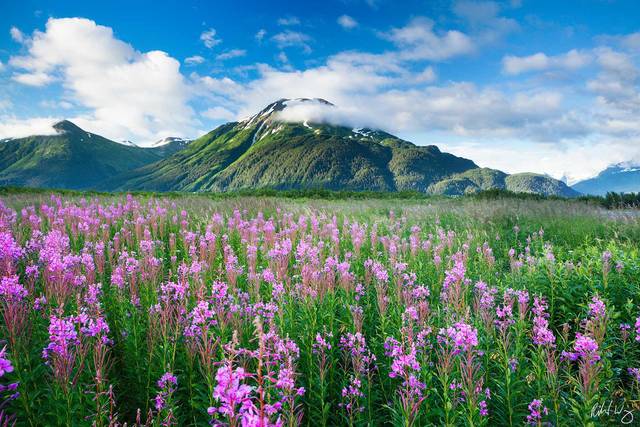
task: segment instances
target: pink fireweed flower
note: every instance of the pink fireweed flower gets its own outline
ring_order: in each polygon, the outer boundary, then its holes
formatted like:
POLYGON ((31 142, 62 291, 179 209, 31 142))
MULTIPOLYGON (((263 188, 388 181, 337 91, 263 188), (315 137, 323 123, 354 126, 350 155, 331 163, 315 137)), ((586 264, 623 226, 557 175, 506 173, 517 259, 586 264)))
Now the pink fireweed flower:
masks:
POLYGON ((316 334, 315 341, 313 345, 313 349, 314 353, 318 353, 332 349, 332 346, 329 340, 333 337, 333 334, 329 332, 330 333, 324 332, 326 333, 320 334, 321 333, 316 334))
POLYGON ((622 338, 625 343, 627 341, 630 335, 630 333, 631 325, 627 323, 620 323, 619 327, 622 338))
POLYGON ((458 354, 464 352, 468 352, 474 349, 478 344, 478 333, 477 329, 463 322, 457 322, 454 326, 439 330, 438 339, 447 342, 455 349, 454 354, 458 354))
POLYGON ((157 382, 157 385, 160 390, 157 394, 154 399, 154 406, 157 411, 162 411, 166 407, 169 400, 171 396, 176 389, 177 385, 177 377, 170 372, 165 372, 162 376, 157 382))
POLYGON ((445 278, 442 286, 440 298, 443 301, 451 301, 452 299, 456 302, 460 292, 459 288, 465 280, 466 269, 465 262, 465 257, 462 252, 458 252, 451 256, 454 263, 453 268, 445 272, 445 278))
POLYGON ((509 326, 515 323, 513 319, 512 306, 507 304, 496 307, 496 316, 497 318, 495 322, 497 327, 501 332, 505 332, 509 326))
POLYGON ((48 359, 53 356, 66 357, 70 354, 75 346, 79 344, 78 335, 74 322, 75 319, 71 316, 66 318, 59 318, 53 314, 50 319, 50 324, 48 329, 49 335, 49 344, 43 349, 43 358, 48 359))
POLYGON ((524 320, 528 311, 529 307, 529 293, 525 290, 516 290, 518 304, 518 308, 519 316, 520 320, 524 320))
POLYGON ((359 378, 351 376, 348 384, 342 389, 341 394, 344 401, 338 405, 345 409, 351 418, 355 413, 364 411, 364 407, 360 405, 359 400, 364 397, 364 393, 361 390, 362 384, 359 378))
POLYGON ((250 410, 254 405, 252 401, 252 397, 253 387, 243 383, 245 379, 250 377, 243 368, 239 367, 234 369, 228 363, 219 368, 216 374, 216 385, 214 389, 213 396, 220 404, 220 406, 207 408, 210 415, 217 413, 227 417, 230 420, 236 420, 238 416, 250 410))
POLYGON ((592 302, 588 305, 589 309, 589 313, 594 319, 598 320, 602 319, 606 317, 606 305, 597 295, 592 298, 592 302))
POLYGON ((532 425, 540 425, 544 416, 548 415, 548 408, 543 405, 543 401, 540 399, 535 399, 527 406, 530 412, 526 419, 527 424, 532 425))
POLYGON ((348 333, 340 338, 340 346, 350 357, 354 372, 360 374, 366 374, 375 366, 376 356, 368 349, 365 338, 360 332, 354 333, 356 334, 348 333))
POLYGON ((485 417, 487 417, 489 414, 487 401, 483 400, 478 403, 479 412, 480 416, 485 417))
POLYGON ((573 361, 577 361, 579 360, 589 364, 594 364, 601 359, 598 351, 599 347, 597 342, 591 337, 577 333, 573 352, 563 352, 562 356, 566 359, 573 361))
POLYGON ((27 289, 19 283, 19 279, 17 275, 16 275, 2 277, 0 284, 0 297, 9 303, 14 303, 22 301, 28 294, 27 289))
POLYGON ((48 329, 49 335, 49 344, 43 349, 42 356, 52 368, 54 376, 59 383, 65 388, 68 386, 75 363, 76 354, 82 350, 78 333, 75 323, 76 319, 72 316, 61 318, 53 314, 50 318, 50 324, 48 329))
POLYGON ((554 347, 556 338, 552 331, 549 328, 548 317, 550 316, 546 312, 547 305, 543 298, 534 297, 533 311, 534 315, 533 324, 533 336, 532 340, 535 345, 549 347, 554 347))
POLYGON ((421 367, 417 359, 417 352, 415 344, 405 346, 392 337, 386 339, 384 346, 386 355, 392 358, 391 370, 389 374, 389 378, 397 378, 402 379, 402 382, 396 391, 403 409, 404 416, 407 417, 407 424, 412 426, 421 404, 425 398, 423 394, 426 384, 419 379, 421 367))
POLYGON ((7 373, 13 372, 14 369, 10 360, 8 359, 6 350, 6 346, 1 350, 0 351, 0 377, 4 376, 7 373))
POLYGON ((16 241, 11 233, 7 231, 2 231, 0 234, 0 274, 13 274, 15 271, 17 261, 24 256, 24 251, 16 241))
POLYGON ((207 330, 209 325, 215 324, 214 315, 214 311, 211 309, 208 301, 199 301, 194 309, 189 313, 188 318, 190 322, 186 327, 184 331, 184 335, 191 338, 199 336, 203 334, 207 330))
POLYGON ((635 331, 636 335, 635 340, 639 342, 640 342, 640 316, 636 318, 635 327, 635 331))

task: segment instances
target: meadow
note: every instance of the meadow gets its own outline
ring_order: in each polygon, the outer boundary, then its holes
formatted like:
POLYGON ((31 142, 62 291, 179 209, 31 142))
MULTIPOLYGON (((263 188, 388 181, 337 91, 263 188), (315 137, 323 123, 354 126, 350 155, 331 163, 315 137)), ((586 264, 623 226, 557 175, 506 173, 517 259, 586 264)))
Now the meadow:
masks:
POLYGON ((608 210, 586 201, 540 200, 513 197, 442 199, 381 198, 327 200, 306 198, 232 197, 35 193, 14 191, 0 195, 0 363, 1 425, 189 426, 194 425, 239 426, 426 426, 601 425, 640 424, 640 217, 635 210, 608 210))

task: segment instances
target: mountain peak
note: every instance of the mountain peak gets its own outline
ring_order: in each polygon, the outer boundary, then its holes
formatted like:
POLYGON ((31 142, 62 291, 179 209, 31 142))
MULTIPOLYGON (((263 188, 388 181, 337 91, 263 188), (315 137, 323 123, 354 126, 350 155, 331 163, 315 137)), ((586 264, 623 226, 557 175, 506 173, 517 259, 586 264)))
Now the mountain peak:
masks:
POLYGON ((315 106, 320 107, 336 107, 333 103, 321 98, 282 98, 267 105, 266 107, 256 114, 242 121, 248 125, 251 125, 268 120, 273 120, 280 113, 289 108, 295 108, 303 105, 311 107, 315 106))
POLYGON ((175 144, 186 145, 189 141, 189 140, 179 137, 175 137, 169 136, 171 137, 165 137, 151 144, 150 147, 160 147, 169 144, 175 144))
POLYGON ((70 132, 83 132, 83 130, 76 125, 70 121, 65 119, 55 123, 51 126, 59 133, 70 132))

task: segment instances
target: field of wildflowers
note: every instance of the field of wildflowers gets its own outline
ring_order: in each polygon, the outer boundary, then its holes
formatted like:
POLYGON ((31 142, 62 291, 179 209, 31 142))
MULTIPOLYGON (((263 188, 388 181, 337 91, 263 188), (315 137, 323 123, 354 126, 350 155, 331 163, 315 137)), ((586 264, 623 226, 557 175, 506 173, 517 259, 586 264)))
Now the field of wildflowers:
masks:
POLYGON ((3 197, 0 204, 0 391, 2 398, 0 425, 180 425, 269 426, 384 425, 413 426, 610 425, 639 423, 640 361, 640 219, 632 212, 619 216, 579 202, 551 201, 387 200, 327 201, 245 197, 216 200, 193 196, 167 198, 144 196, 75 196, 16 194, 3 197))

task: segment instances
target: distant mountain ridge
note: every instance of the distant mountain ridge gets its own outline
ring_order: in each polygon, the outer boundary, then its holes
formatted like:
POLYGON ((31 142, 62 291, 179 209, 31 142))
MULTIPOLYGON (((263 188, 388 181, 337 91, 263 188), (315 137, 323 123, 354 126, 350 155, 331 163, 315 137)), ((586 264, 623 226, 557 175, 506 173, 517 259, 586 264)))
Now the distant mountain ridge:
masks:
POLYGON ((78 189, 93 189, 105 180, 122 173, 157 161, 177 151, 178 146, 166 146, 158 148, 141 148, 134 145, 125 145, 83 130, 71 122, 64 120, 52 125, 56 133, 52 135, 38 135, 21 138, 13 138, 0 141, 0 185, 9 185, 35 187, 78 189))
POLYGON ((609 192, 624 193, 636 193, 640 192, 640 164, 624 162, 612 165, 603 170, 596 176, 592 178, 578 182, 571 187, 584 194, 599 195, 604 195, 609 192))
POLYGON ((192 142, 176 137, 163 138, 147 148, 123 145, 84 131, 66 120, 56 125, 59 134, 7 140, 0 143, 0 184, 106 190, 191 191, 225 191, 266 188, 281 189, 311 189, 389 191, 411 190, 435 194, 460 195, 496 188, 514 191, 573 197, 578 194, 562 182, 546 176, 534 174, 508 175, 500 171, 478 167, 473 161, 444 152, 434 145, 419 146, 378 129, 358 128, 329 124, 321 118, 302 120, 296 108, 324 109, 332 114, 334 105, 323 99, 279 99, 247 119, 222 125, 192 142))

